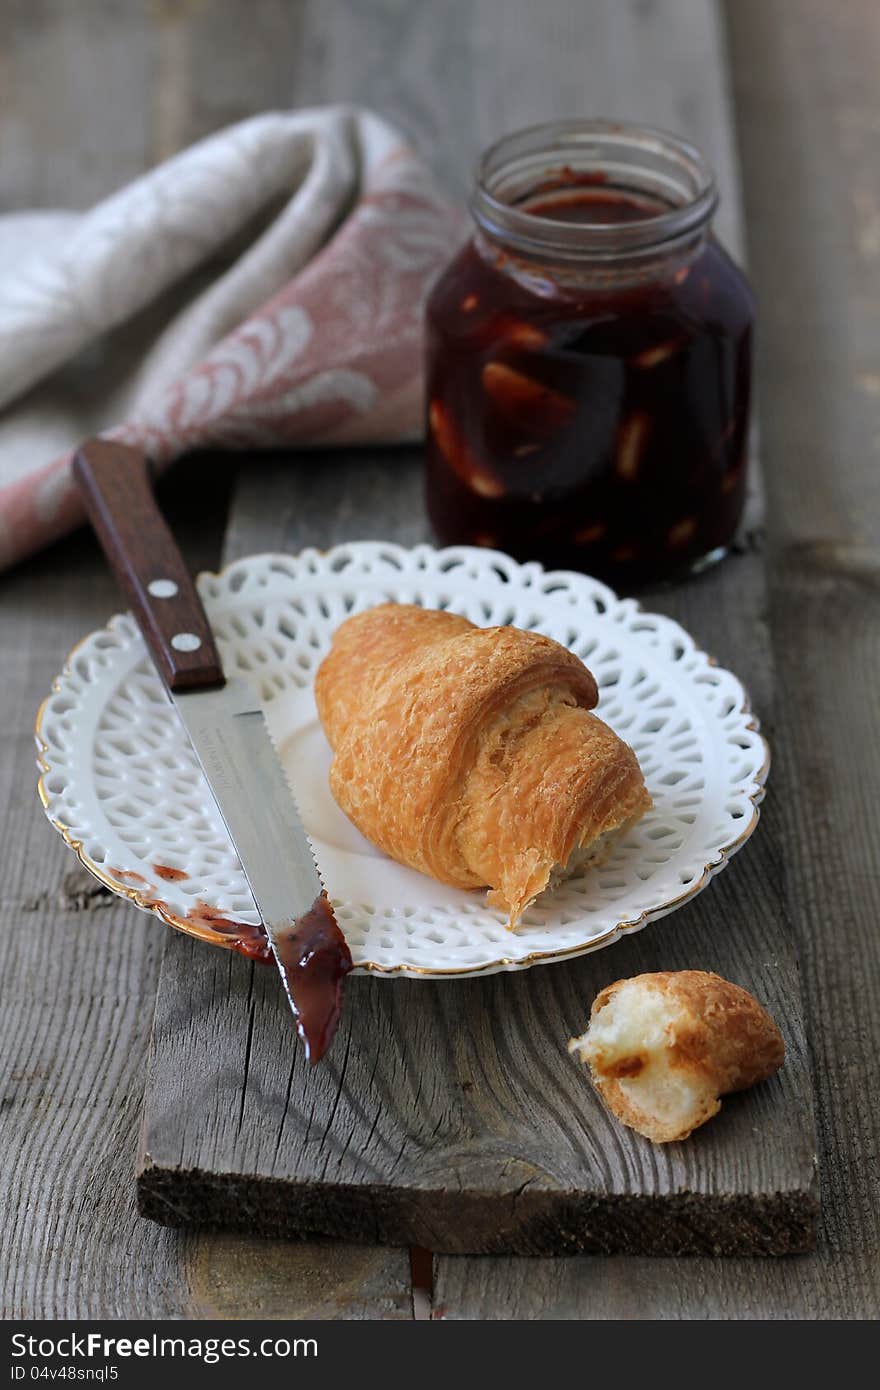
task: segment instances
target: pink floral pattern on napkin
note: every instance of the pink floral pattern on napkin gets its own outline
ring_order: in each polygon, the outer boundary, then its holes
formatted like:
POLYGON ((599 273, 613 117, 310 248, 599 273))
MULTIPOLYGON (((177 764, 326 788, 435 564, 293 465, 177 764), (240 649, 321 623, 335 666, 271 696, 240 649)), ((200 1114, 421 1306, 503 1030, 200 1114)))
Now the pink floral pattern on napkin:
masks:
MULTIPOLYGON (((205 324, 191 304, 177 327, 172 320, 157 354, 156 385, 139 381, 134 409, 127 419, 103 431, 106 436, 142 446, 161 470, 192 448, 258 449, 299 443, 309 446, 406 440, 419 437, 422 413, 422 314, 427 290, 461 237, 461 223, 416 157, 388 126, 368 114, 336 109, 289 117, 291 143, 301 143, 306 123, 313 162, 353 166, 335 170, 318 190, 308 188, 308 172, 293 192, 301 204, 288 219, 289 258, 304 264, 230 331, 205 345, 205 324), (297 248, 297 236, 307 245, 316 223, 337 223, 310 255, 297 248), (356 198, 341 222, 336 215, 356 188, 356 198), (175 372, 175 331, 179 337, 179 372, 175 372)), ((71 529, 85 518, 70 473, 71 451, 27 470, 0 488, 0 565, 9 565, 71 529)), ((40 355, 40 306, 31 304, 30 343, 34 364, 22 377, 20 364, 15 370, 26 387, 57 365, 59 335, 74 352, 90 339, 82 332, 82 316, 65 322, 54 298, 43 317, 49 350, 40 355)), ((210 323, 235 315, 235 295, 244 301, 264 287, 278 264, 284 265, 283 234, 268 255, 258 240, 224 304, 225 285, 208 289, 213 294, 201 318, 210 323)), ((186 160, 204 161, 224 154, 241 128, 223 132, 170 163, 178 165, 162 194, 193 199, 193 170, 186 160)), ((137 284, 138 265, 129 259, 129 274, 133 277, 127 306, 124 285, 113 284, 113 307, 97 315, 97 331, 123 321, 144 294, 137 284)), ((160 220, 153 237, 169 237, 167 251, 176 275, 181 249, 169 231, 168 210, 146 199, 147 217, 151 211, 160 220)), ((254 159, 266 134, 283 146, 276 124, 283 117, 246 122, 254 159), (276 121, 272 132, 259 130, 259 121, 276 121)), ((41 293, 58 265, 37 265, 35 281, 41 293)), ((132 186, 129 197, 142 203, 143 184, 152 180, 156 192, 156 173, 132 186)), ((124 221, 117 233, 120 247, 132 236, 124 221)), ((152 271, 160 292, 169 278, 152 271)), ((199 204, 191 202, 192 220, 200 221, 199 204)), ((142 230, 145 213, 142 207, 136 224, 142 230)))

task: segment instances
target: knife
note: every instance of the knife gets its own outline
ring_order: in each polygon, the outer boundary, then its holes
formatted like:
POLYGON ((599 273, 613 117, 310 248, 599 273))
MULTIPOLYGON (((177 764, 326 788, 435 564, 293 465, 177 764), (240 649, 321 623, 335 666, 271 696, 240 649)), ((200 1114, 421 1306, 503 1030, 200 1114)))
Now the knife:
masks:
POLYGON ((141 450, 105 439, 92 439, 82 444, 73 461, 73 472, 91 521, 109 563, 128 600, 154 662, 187 733, 240 860, 261 917, 309 1061, 315 1065, 330 1044, 340 1017, 343 979, 352 968, 351 954, 334 916, 286 778, 270 738, 257 695, 245 678, 226 678, 203 605, 153 493, 148 463, 141 450))

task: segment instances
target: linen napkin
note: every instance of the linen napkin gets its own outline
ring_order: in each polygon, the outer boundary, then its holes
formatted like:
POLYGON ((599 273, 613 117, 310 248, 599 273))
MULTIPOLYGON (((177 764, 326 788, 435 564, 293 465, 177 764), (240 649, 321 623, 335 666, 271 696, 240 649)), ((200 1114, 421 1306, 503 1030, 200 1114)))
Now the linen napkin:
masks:
POLYGON ((461 238, 461 219, 437 188, 424 164, 385 121, 361 108, 331 107, 257 116, 211 136, 138 179, 85 214, 33 213, 0 216, 0 568, 10 565, 85 519, 70 473, 71 451, 83 437, 96 433, 142 446, 161 471, 183 452, 199 447, 246 448, 402 441, 419 437, 422 411, 422 315, 426 292, 461 238))

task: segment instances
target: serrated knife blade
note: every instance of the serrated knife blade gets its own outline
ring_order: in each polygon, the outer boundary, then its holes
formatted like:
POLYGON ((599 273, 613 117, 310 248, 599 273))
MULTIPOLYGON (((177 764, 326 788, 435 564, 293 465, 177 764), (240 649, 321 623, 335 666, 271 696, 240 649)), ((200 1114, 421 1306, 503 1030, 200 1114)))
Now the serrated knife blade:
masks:
POLYGON ((226 679, 211 627, 198 593, 153 494, 148 463, 142 451, 105 438, 86 441, 75 454, 73 472, 101 546, 129 602, 150 653, 187 732, 242 865, 261 916, 309 1061, 317 1063, 330 1043, 340 1017, 343 979, 353 966, 350 951, 336 921, 290 789, 272 743, 257 696, 245 678, 226 679))
POLYGON ((240 860, 264 926, 310 1061, 319 1060, 334 1033, 341 1005, 341 981, 351 968, 351 954, 340 952, 336 926, 310 844, 267 727, 263 711, 249 683, 239 676, 216 689, 171 695, 240 860))

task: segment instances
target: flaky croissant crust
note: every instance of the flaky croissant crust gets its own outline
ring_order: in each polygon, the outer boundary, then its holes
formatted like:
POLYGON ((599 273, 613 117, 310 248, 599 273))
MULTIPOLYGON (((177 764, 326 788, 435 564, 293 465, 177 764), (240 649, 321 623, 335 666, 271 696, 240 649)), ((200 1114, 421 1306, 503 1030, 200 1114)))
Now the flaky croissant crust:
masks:
POLYGON ((491 900, 508 909, 512 924, 547 883, 554 865, 565 865, 573 850, 640 816, 650 803, 634 753, 590 711, 599 698, 595 680, 579 659, 550 638, 511 627, 478 628, 456 614, 390 603, 351 617, 340 626, 316 678, 315 695, 320 718, 335 754, 329 779, 334 798, 363 834, 392 857, 443 882, 466 888, 491 887, 491 900))

